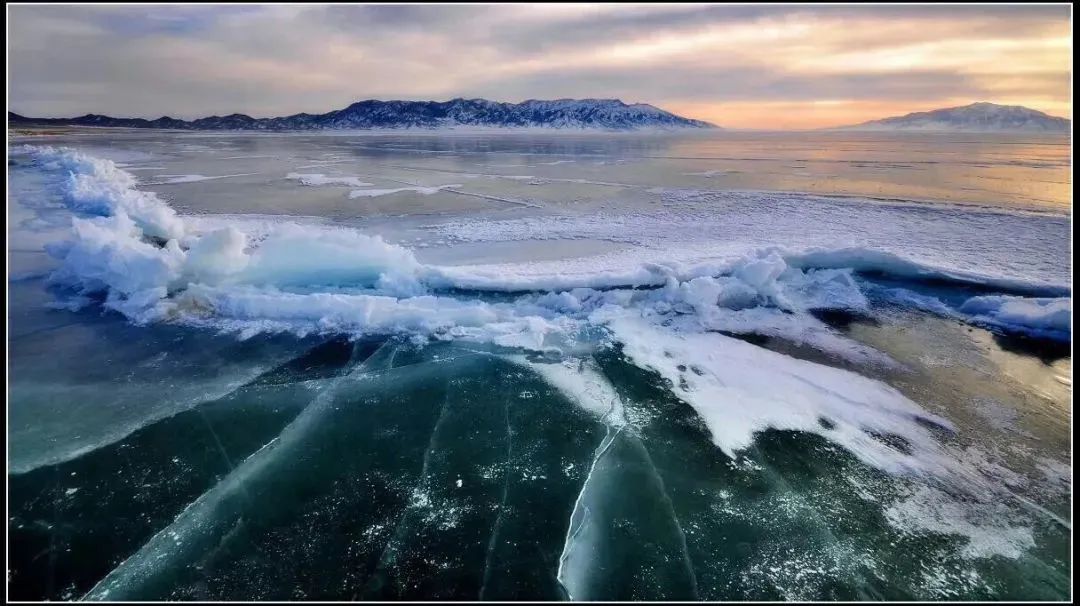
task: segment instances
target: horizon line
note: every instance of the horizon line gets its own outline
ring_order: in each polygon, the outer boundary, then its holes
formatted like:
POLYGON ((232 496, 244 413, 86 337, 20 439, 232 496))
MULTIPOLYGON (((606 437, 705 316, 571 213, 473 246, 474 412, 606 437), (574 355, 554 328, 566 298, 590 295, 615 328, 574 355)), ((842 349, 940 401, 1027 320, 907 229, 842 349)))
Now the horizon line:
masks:
MULTIPOLYGON (((457 96, 444 100, 425 98, 408 99, 402 98, 385 99, 369 98, 357 100, 342 108, 328 110, 320 113, 300 112, 275 116, 257 117, 246 113, 234 111, 230 113, 205 115, 191 118, 178 118, 164 114, 156 117, 136 116, 117 116, 101 113, 89 112, 74 116, 34 116, 8 109, 8 114, 14 114, 29 120, 72 120, 89 116, 100 116, 112 119, 153 121, 163 119, 178 120, 188 122, 209 118, 220 118, 232 116, 242 116, 256 120, 268 120, 307 115, 320 115, 343 110, 358 103, 371 102, 391 103, 395 102, 416 103, 449 103, 455 101, 484 101, 501 104, 518 105, 532 101, 616 101, 628 107, 641 106, 649 106, 681 118, 702 122, 723 130, 734 131, 783 132, 809 132, 841 129, 859 126, 886 119, 903 117, 914 114, 961 108, 981 104, 986 104, 1004 107, 1017 107, 1041 113, 1049 117, 1065 120, 1071 122, 1071 117, 1058 116, 1039 110, 1021 105, 999 103, 984 100, 923 110, 915 110, 901 114, 897 114, 864 120, 860 122, 808 128, 744 127, 727 126, 700 118, 679 114, 655 104, 641 101, 627 102, 617 97, 563 97, 547 99, 530 98, 519 101, 498 101, 482 97, 457 96)), ((808 102, 804 105, 812 106, 814 102, 808 102)))

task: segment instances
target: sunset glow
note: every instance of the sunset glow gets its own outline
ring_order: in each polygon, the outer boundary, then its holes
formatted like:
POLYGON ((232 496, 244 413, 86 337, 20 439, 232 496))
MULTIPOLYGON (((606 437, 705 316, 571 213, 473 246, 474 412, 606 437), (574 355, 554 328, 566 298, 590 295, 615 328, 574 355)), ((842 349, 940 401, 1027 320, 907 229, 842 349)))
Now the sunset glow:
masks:
POLYGON ((981 101, 1024 106, 1071 118, 1071 11, 1065 6, 809 6, 597 5, 440 6, 189 6, 11 7, 11 109, 39 116, 69 116, 88 112, 147 117, 165 114, 181 117, 237 112, 258 116, 327 111, 363 98, 446 99, 462 96, 517 102, 528 98, 599 97, 650 103, 675 112, 734 128, 815 128, 981 101))

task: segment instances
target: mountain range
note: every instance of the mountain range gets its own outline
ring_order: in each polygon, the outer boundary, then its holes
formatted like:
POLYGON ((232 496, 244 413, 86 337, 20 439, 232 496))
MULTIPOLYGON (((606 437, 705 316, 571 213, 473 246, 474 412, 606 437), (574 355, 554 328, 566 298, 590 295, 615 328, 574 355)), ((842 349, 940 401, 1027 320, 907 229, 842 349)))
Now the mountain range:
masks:
POLYGON ((242 114, 206 117, 188 121, 166 116, 152 120, 137 118, 118 118, 94 114, 71 118, 31 118, 8 112, 10 126, 29 125, 83 126, 199 130, 264 130, 395 129, 408 128, 431 129, 462 127, 501 128, 540 128, 622 130, 705 128, 718 128, 707 122, 682 117, 647 104, 628 104, 616 99, 586 99, 530 100, 519 103, 503 103, 480 99, 457 99, 444 102, 430 101, 370 100, 360 101, 345 108, 322 114, 302 114, 272 118, 255 118, 242 114))
POLYGON ((876 120, 829 130, 905 131, 1021 132, 1069 132, 1070 120, 1049 115, 1043 112, 1021 106, 1000 105, 986 102, 977 102, 969 105, 908 114, 876 120))
MULTIPOLYGON (((715 124, 679 116, 648 104, 627 104, 617 99, 582 99, 530 100, 515 104, 478 99, 458 99, 443 102, 433 101, 367 100, 354 103, 345 108, 321 114, 302 113, 283 117, 257 118, 242 114, 206 117, 188 121, 165 116, 152 120, 89 114, 73 118, 32 118, 8 112, 9 126, 53 125, 192 130, 254 130, 277 131, 300 130, 488 128, 528 128, 612 130, 617 131, 695 129, 718 129, 715 124)), ((1021 132, 1070 132, 1070 120, 1025 107, 979 102, 968 105, 913 113, 824 130, 875 131, 1021 132)))

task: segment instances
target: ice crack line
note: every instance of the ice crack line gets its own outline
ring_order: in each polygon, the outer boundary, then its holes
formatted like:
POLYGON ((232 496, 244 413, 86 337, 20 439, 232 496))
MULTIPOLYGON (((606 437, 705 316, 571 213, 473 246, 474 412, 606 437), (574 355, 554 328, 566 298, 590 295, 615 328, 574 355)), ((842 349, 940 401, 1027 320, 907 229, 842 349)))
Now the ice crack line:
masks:
MULTIPOLYGON (((504 202, 510 204, 516 204, 520 206, 527 206, 531 208, 544 208, 539 204, 511 198, 500 198, 497 196, 489 196, 485 193, 476 193, 453 188, 440 186, 443 191, 448 191, 452 193, 456 193, 460 196, 468 196, 474 198, 479 198, 496 202, 504 202)), ((404 180, 391 178, 386 176, 370 177, 364 176, 364 178, 377 178, 412 187, 427 187, 404 180)))
POLYGON ((440 427, 447 416, 449 389, 441 407, 439 416, 434 424, 427 449, 423 458, 420 473, 416 483, 410 495, 410 500, 404 512, 398 522, 379 559, 378 570, 385 570, 393 564, 400 549, 400 544, 403 539, 407 520, 409 516, 409 510, 416 506, 417 498, 421 494, 427 480, 431 457, 434 450, 440 427))
POLYGON ((615 429, 609 425, 605 438, 601 443, 594 458, 589 471, 583 483, 582 488, 577 497, 571 514, 566 538, 556 574, 556 579, 570 600, 576 599, 564 581, 564 567, 571 550, 573 541, 582 530, 588 514, 588 508, 581 503, 598 463, 621 432, 627 426, 621 425, 615 429), (574 522, 576 517, 579 521, 575 528, 574 522))
POLYGON ((1071 523, 1047 509, 1022 496, 1015 493, 1010 490, 1005 490, 1009 495, 1018 501, 1023 505, 1038 513, 1042 514, 1065 529, 1071 532, 1071 523))
POLYGON ((516 199, 504 198, 495 196, 464 191, 447 187, 443 190, 461 195, 469 196, 494 201, 507 203, 534 208, 544 208, 543 206, 534 203, 516 199))
POLYGON ((664 482, 649 453, 647 448, 641 443, 642 450, 658 484, 664 502, 667 507, 675 526, 680 540, 683 558, 690 582, 692 595, 694 600, 699 600, 698 587, 696 574, 691 557, 689 553, 687 541, 685 533, 682 528, 675 510, 674 504, 666 490, 664 482))
POLYGON ((479 594, 479 599, 484 600, 487 586, 490 579, 493 557, 497 544, 498 535, 505 513, 513 459, 512 427, 510 421, 510 400, 508 396, 505 400, 504 412, 506 425, 506 460, 502 493, 499 508, 499 512, 494 523, 492 532, 489 539, 482 584, 479 594))
MULTIPOLYGON (((832 530, 818 507, 808 503, 806 507, 815 526, 819 537, 830 543, 838 550, 842 549, 843 545, 840 540, 832 530)), ((762 462, 762 466, 764 473, 789 494, 797 494, 793 487, 787 481, 783 475, 768 465, 759 447, 755 444, 752 448, 754 452, 762 462)), ((858 584, 856 588, 860 600, 867 600, 872 599, 866 593, 865 589, 868 585, 864 574, 859 569, 850 572, 857 578, 858 584)))
POLYGON ((252 478, 269 473, 276 458, 282 456, 280 450, 299 445, 317 421, 331 409, 337 389, 346 378, 366 374, 367 362, 382 350, 384 344, 364 361, 359 363, 347 374, 335 379, 320 393, 275 437, 247 457, 227 475, 185 507, 170 524, 156 533, 141 547, 100 580, 83 596, 83 600, 107 599, 113 590, 132 592, 140 589, 141 584, 152 581, 162 570, 179 567, 183 558, 190 557, 193 547, 201 539, 207 539, 217 526, 213 517, 216 506, 233 494, 239 494, 247 498, 247 482, 252 478))

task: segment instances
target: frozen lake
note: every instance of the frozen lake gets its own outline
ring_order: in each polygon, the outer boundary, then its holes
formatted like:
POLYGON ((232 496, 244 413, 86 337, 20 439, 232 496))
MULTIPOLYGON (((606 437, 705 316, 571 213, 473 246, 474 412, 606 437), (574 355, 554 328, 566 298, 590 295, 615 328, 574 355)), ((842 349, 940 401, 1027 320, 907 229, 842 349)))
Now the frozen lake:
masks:
POLYGON ((9 151, 9 588, 16 599, 701 599, 706 600, 1067 599, 1071 575, 1071 147, 1067 137, 1042 136, 824 133, 592 134, 181 133, 89 129, 13 139, 9 151))

